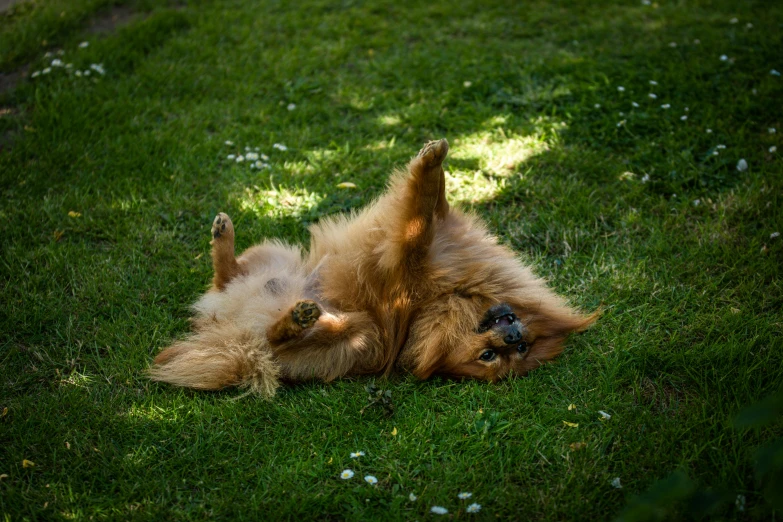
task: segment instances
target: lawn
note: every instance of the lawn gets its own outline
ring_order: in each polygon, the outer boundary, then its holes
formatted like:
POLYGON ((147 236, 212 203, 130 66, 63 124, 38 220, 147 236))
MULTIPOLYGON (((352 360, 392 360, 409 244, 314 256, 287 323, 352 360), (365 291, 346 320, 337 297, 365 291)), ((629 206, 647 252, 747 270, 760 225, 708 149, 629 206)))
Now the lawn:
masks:
POLYGON ((5 520, 77 519, 400 520, 672 519, 676 518, 771 519, 783 510, 783 422, 771 402, 735 420, 742 410, 778 392, 783 382, 783 61, 783 4, 774 1, 684 0, 563 0, 516 2, 274 1, 28 0, 0 15, 0 217, 7 226, 0 243, 0 509, 5 520), (562 358, 524 378, 494 384, 433 379, 422 383, 404 375, 289 386, 269 402, 240 392, 196 393, 149 382, 144 373, 156 352, 188 331, 189 305, 209 286, 209 226, 218 210, 233 216, 241 249, 269 236, 307 245, 308 225, 328 215, 360 208, 382 192, 391 169, 404 164, 426 140, 444 137, 451 143, 447 178, 450 201, 485 218, 492 231, 574 304, 590 312, 602 306, 603 316, 588 332, 572 337, 562 358), (393 413, 368 399, 369 386, 390 392, 393 413), (249 150, 261 159, 236 161, 249 150))

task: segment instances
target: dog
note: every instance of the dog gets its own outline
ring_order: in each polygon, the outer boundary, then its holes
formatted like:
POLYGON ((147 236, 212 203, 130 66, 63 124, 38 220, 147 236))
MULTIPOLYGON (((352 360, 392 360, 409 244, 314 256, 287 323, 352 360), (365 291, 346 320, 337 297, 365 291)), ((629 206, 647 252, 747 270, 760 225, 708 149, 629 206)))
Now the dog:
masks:
POLYGON ((220 212, 212 224, 212 254, 214 276, 211 289, 194 304, 193 334, 158 353, 149 372, 151 379, 200 390, 217 390, 232 386, 244 387, 265 397, 272 397, 282 382, 329 381, 342 377, 408 371, 422 380, 434 375, 495 381, 511 375, 522 376, 560 354, 568 334, 586 329, 599 314, 584 314, 566 304, 508 248, 499 244, 479 218, 450 207, 446 199, 443 163, 450 146, 444 139, 427 143, 404 170, 395 172, 384 195, 359 213, 328 218, 312 226, 309 252, 276 240, 267 240, 235 257, 235 230, 230 217, 220 212))

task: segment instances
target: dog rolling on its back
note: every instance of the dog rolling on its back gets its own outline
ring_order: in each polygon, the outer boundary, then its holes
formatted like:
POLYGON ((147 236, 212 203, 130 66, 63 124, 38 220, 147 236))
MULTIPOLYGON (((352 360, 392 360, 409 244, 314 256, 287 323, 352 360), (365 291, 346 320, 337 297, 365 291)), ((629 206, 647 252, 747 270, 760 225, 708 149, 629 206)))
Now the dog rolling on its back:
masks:
POLYGON ((316 379, 326 381, 345 376, 388 373, 398 368, 425 379, 434 374, 494 381, 510 375, 523 375, 561 353, 567 334, 587 328, 598 314, 584 315, 570 307, 507 248, 497 243, 477 217, 450 208, 445 197, 445 179, 442 165, 449 148, 445 139, 428 143, 408 165, 407 170, 395 173, 385 195, 356 215, 331 218, 311 227, 311 245, 308 253, 276 241, 266 241, 235 257, 233 224, 226 214, 216 216, 212 228, 213 287, 195 303, 194 333, 159 353, 149 373, 154 380, 202 390, 215 390, 230 386, 246 387, 265 396, 271 396, 281 383, 316 379))

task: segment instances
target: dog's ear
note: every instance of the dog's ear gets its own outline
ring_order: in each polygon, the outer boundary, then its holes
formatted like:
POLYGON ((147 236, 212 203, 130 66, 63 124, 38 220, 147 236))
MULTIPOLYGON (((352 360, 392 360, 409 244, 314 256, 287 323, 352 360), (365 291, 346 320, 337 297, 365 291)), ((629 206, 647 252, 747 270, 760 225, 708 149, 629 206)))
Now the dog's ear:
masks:
POLYGON ((414 368, 410 371, 418 378, 424 380, 429 378, 441 368, 445 362, 446 358, 446 354, 436 346, 434 347, 429 344, 416 360, 414 368))
POLYGON ((569 334, 583 331, 599 318, 600 310, 588 315, 576 313, 571 308, 564 308, 559 310, 551 310, 546 313, 539 313, 534 315, 528 324, 528 328, 534 337, 529 353, 522 364, 522 373, 526 373, 543 363, 553 359, 563 352, 565 341, 569 334))

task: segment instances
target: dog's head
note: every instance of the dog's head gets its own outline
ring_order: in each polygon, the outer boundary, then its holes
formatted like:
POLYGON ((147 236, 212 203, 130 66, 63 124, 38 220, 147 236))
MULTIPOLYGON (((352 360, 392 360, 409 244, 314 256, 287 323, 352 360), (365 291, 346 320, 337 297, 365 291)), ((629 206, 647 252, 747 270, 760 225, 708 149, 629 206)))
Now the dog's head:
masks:
POLYGON ((510 375, 523 375, 561 353, 565 339, 572 332, 584 330, 596 319, 598 314, 584 315, 570 307, 526 267, 511 250, 497 243, 477 219, 452 210, 440 224, 431 247, 428 281, 422 288, 421 305, 411 319, 408 341, 399 361, 421 379, 437 374, 460 378, 464 377, 495 381, 510 375))

